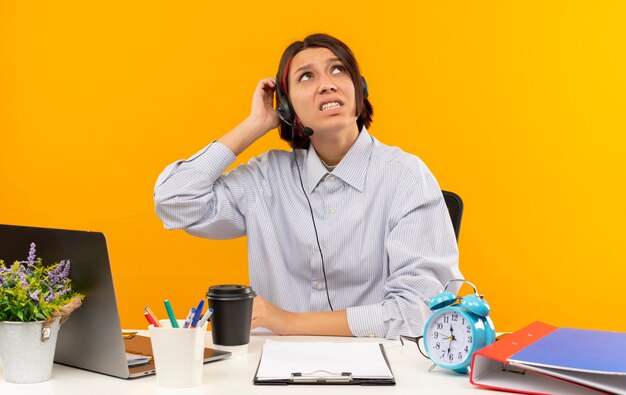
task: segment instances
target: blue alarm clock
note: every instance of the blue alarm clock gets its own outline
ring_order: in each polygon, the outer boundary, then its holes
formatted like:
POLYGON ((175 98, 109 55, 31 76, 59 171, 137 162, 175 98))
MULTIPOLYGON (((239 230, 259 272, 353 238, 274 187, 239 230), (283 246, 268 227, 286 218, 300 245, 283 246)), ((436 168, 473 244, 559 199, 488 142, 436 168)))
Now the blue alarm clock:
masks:
POLYGON ((462 373, 468 373, 473 353, 481 348, 494 342, 496 337, 495 329, 492 321, 489 316, 490 306, 477 291, 475 286, 471 282, 461 279, 452 279, 444 287, 443 292, 433 297, 429 303, 429 308, 434 311, 426 323, 423 335, 425 350, 429 358, 438 366, 462 373), (454 282, 463 282, 469 284, 475 292, 464 297, 459 297, 446 290, 449 285, 454 282))

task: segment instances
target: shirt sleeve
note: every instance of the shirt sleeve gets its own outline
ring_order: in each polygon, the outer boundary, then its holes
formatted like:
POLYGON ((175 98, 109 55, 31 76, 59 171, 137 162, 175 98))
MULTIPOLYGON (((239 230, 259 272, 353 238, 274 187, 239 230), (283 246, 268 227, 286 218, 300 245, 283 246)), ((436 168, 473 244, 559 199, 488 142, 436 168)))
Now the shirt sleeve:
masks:
POLYGON ((431 314, 428 305, 429 300, 443 289, 443 285, 453 278, 463 278, 458 266, 458 251, 456 239, 444 198, 434 177, 423 164, 420 172, 406 171, 401 178, 400 187, 390 208, 390 220, 391 228, 385 240, 385 247, 387 254, 388 275, 384 289, 384 299, 382 303, 347 308, 348 325, 355 336, 383 337, 395 340, 399 335, 418 336, 422 334, 425 322, 431 314))
POLYGON ((249 168, 231 172, 230 178, 222 173, 237 159, 233 152, 221 143, 214 141, 189 159, 175 162, 166 167, 157 179, 154 191, 155 210, 167 229, 182 229, 193 235, 215 239, 225 239, 243 236, 246 231, 244 211, 250 198, 241 186, 246 184, 246 180, 251 178, 249 168))

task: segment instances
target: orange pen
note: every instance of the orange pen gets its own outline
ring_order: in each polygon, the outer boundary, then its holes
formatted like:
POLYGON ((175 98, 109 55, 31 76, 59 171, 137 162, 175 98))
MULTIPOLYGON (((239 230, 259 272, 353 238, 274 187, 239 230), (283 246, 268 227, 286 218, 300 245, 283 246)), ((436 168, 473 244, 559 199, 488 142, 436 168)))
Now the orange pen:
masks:
POLYGON ((147 312, 144 315, 146 318, 153 326, 158 327, 162 327, 162 326, 156 316, 148 306, 147 306, 143 309, 147 312))

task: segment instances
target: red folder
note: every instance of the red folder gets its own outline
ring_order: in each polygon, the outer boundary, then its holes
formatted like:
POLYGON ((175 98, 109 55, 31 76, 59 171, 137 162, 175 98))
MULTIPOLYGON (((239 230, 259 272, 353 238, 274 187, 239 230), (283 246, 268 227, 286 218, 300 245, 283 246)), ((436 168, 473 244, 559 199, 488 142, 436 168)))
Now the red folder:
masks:
POLYGON ((472 359, 470 378, 472 384, 495 390, 541 395, 548 394, 580 395, 601 393, 626 394, 626 369, 622 360, 626 361, 626 333, 597 331, 566 328, 560 328, 540 322, 536 322, 476 352, 472 359), (613 354, 616 358, 612 359, 607 356, 607 347, 610 347, 609 355, 613 354))

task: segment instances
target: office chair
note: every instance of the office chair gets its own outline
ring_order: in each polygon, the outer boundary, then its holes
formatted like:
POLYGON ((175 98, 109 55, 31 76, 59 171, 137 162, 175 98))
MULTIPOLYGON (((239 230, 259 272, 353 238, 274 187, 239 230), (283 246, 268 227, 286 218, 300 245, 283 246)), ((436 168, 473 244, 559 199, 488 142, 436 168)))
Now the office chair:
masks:
POLYGON ((451 218, 455 234, 458 243, 461 222, 463 211, 463 202, 461 198, 457 194, 448 191, 442 190, 443 195, 451 218))

